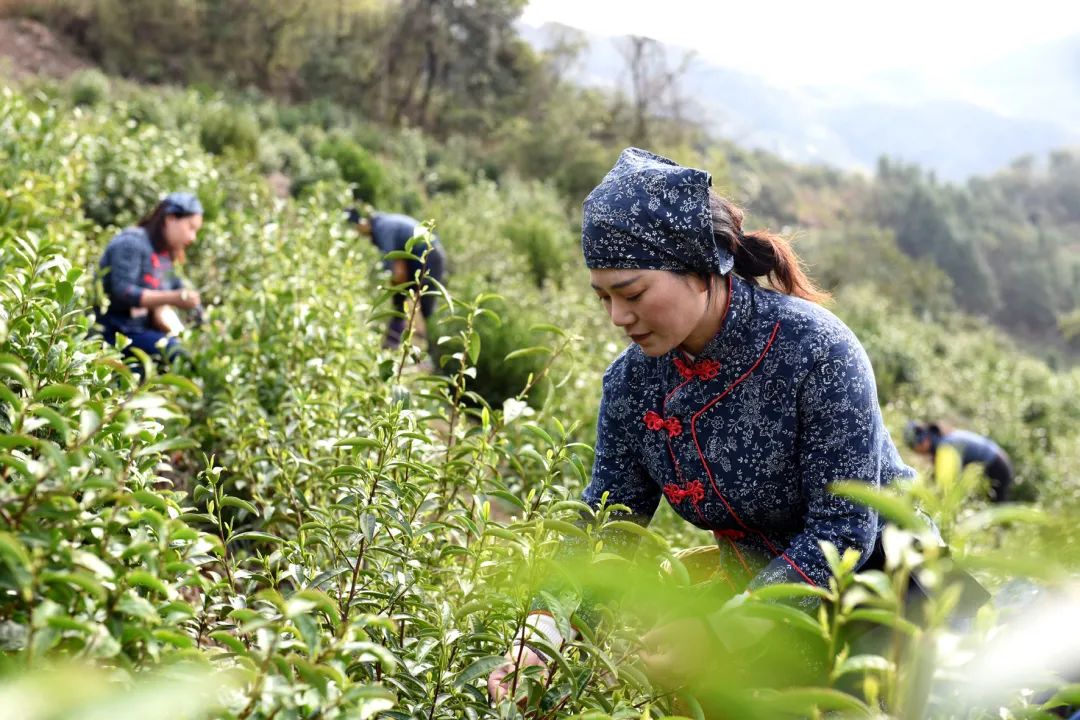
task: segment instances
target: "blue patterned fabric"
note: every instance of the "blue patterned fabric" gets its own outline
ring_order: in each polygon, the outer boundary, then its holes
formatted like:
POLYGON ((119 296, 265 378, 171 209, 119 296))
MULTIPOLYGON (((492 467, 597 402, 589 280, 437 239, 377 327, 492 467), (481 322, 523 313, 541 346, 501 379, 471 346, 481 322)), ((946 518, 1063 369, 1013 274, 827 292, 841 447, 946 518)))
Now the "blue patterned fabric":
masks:
POLYGON ((668 159, 638 148, 626 148, 612 169, 586 199, 583 208, 582 248, 587 266, 593 269, 645 269, 726 274, 733 268, 734 259, 730 252, 716 245, 709 202, 710 174, 704 171, 681 166, 668 159))
POLYGON ((874 511, 830 494, 825 487, 832 481, 855 479, 877 487, 913 473, 902 461, 883 423, 870 361, 855 335, 829 311, 813 303, 753 286, 733 274, 728 276, 730 293, 723 328, 693 360, 677 349, 655 359, 633 344, 614 361, 605 374, 592 479, 583 499, 595 507, 606 494, 607 502, 627 505, 636 521, 646 524, 664 497, 682 518, 717 535, 732 590, 780 582, 827 584, 830 573, 818 543, 827 539, 841 552, 850 547, 869 557, 882 530, 874 511))
POLYGON ((198 198, 193 194, 188 192, 171 192, 161 201, 165 204, 166 213, 179 216, 200 215, 204 214, 204 210, 202 205, 198 198))

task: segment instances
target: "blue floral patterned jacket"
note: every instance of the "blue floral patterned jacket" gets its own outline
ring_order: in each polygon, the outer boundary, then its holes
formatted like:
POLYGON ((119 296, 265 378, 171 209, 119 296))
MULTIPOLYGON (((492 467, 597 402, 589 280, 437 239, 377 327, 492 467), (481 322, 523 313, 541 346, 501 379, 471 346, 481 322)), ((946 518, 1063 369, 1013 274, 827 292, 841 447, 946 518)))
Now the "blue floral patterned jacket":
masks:
POLYGON ((819 305, 754 286, 731 274, 723 328, 695 359, 675 350, 657 359, 646 356, 636 344, 629 347, 611 364, 604 377, 592 481, 584 492, 584 500, 595 507, 606 494, 607 502, 628 505, 636 521, 647 524, 664 496, 681 518, 714 532, 724 557, 725 576, 734 591, 782 581, 826 585, 830 573, 818 541, 828 540, 841 551, 855 547, 866 560, 882 531, 874 511, 831 494, 826 487, 833 481, 855 479, 877 487, 913 472, 903 463, 882 421, 871 363, 857 338, 840 320, 819 305))

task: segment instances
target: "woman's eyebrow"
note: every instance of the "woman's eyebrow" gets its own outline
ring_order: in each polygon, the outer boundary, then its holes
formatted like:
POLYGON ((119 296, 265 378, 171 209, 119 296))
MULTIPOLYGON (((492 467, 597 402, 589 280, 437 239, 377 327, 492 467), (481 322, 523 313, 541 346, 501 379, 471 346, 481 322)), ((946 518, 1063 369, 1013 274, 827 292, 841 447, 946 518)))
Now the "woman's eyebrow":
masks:
MULTIPOLYGON (((623 281, 614 284, 610 286, 610 289, 619 289, 630 285, 638 280, 642 276, 638 275, 623 281)), ((596 284, 590 284, 593 289, 598 291, 604 289, 596 284)))

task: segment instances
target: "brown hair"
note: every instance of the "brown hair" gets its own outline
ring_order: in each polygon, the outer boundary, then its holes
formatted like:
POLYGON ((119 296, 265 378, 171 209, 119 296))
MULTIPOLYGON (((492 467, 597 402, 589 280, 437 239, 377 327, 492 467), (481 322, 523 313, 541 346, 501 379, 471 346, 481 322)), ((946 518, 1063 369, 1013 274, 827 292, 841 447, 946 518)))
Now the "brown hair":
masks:
POLYGON ((757 284, 757 278, 767 277, 770 285, 783 293, 815 302, 821 302, 829 298, 828 293, 817 287, 804 271, 788 239, 762 229, 745 235, 742 229, 744 214, 743 210, 711 189, 709 199, 714 229, 714 242, 734 255, 734 272, 752 284, 757 284))

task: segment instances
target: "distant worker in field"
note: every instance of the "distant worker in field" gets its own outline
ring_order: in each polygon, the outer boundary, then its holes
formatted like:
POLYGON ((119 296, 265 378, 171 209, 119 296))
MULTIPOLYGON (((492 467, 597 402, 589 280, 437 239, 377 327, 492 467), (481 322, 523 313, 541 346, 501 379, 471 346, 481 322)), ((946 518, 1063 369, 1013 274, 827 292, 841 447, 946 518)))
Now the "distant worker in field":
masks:
MULTIPOLYGON (((445 273, 445 254, 437 234, 432 233, 423 235, 413 246, 410 252, 420 260, 404 259, 386 259, 383 266, 391 272, 392 284, 416 283, 417 273, 421 273, 422 281, 419 289, 419 307, 422 318, 421 327, 414 327, 414 333, 427 340, 427 322, 435 308, 437 298, 431 280, 443 283, 445 273)), ((361 234, 368 236, 382 254, 406 250, 407 244, 422 228, 422 222, 405 215, 371 211, 365 212, 357 208, 347 210, 348 219, 361 234)), ((383 346, 390 348, 399 348, 406 325, 406 318, 394 316, 389 323, 383 346)), ((393 299, 394 309, 404 315, 407 301, 414 286, 395 293, 393 299)))
POLYGON ((97 316, 105 341, 115 345, 117 332, 127 337, 135 347, 156 358, 171 362, 184 353, 177 338, 183 326, 175 309, 201 310, 200 293, 184 286, 173 267, 184 260, 186 250, 194 242, 203 223, 203 207, 195 195, 184 192, 173 192, 162 199, 149 214, 135 226, 124 229, 109 242, 100 260, 99 275, 107 301, 98 308, 97 316))
MULTIPOLYGON (((882 420, 871 363, 856 335, 818 302, 825 297, 804 273, 788 240, 765 231, 744 231, 742 210, 713 190, 711 174, 637 148, 629 148, 583 203, 582 249, 594 294, 629 345, 612 363, 603 377, 592 477, 581 499, 595 509, 604 503, 626 506, 629 520, 646 526, 663 500, 688 523, 711 532, 716 544, 708 548, 717 575, 710 592, 735 598, 776 583, 800 583, 828 589, 832 573, 822 544, 831 543, 840 555, 854 549, 861 570, 883 568, 882 521, 874 510, 830 491, 831 483, 848 480, 877 489, 914 474, 904 463, 882 420)), ((506 660, 489 675, 489 691, 497 700, 511 691, 515 666, 546 665, 550 660, 535 643, 558 649, 566 639, 540 596, 506 660)), ((679 676, 698 660, 679 643, 684 636, 707 637, 711 631, 698 617, 696 633, 660 626, 643 638, 642 659, 651 676, 679 676)), ((613 538, 607 547, 634 547, 613 538)))
POLYGON ((963 467, 973 463, 982 464, 984 473, 990 482, 990 498, 994 503, 1007 502, 1014 479, 1014 473, 1010 459, 1006 452, 993 441, 987 437, 965 430, 943 428, 940 424, 911 421, 906 424, 904 435, 906 444, 915 451, 928 457, 933 460, 936 456, 938 449, 944 446, 954 447, 960 454, 963 467))

